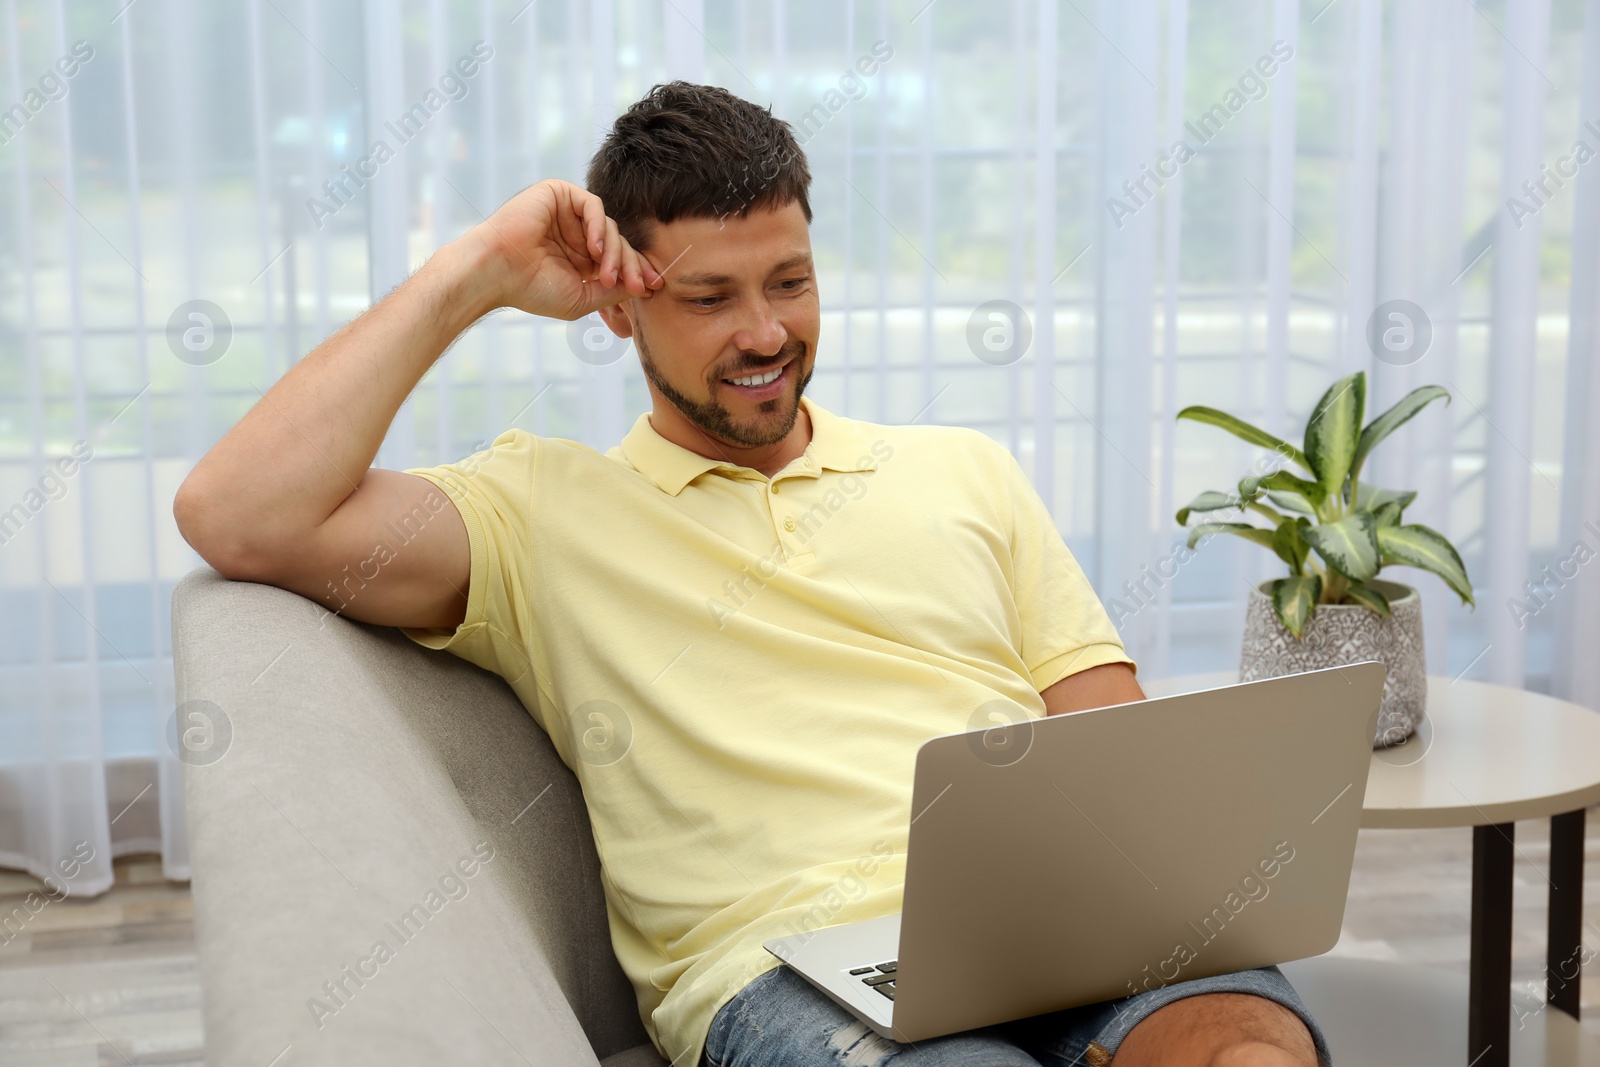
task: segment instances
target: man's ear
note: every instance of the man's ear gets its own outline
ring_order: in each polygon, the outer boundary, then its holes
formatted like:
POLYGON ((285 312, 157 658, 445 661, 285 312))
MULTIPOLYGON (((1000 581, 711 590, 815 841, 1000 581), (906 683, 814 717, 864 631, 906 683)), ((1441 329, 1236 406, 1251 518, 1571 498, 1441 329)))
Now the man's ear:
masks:
POLYGON ((623 309, 625 305, 632 301, 623 302, 598 309, 598 313, 611 331, 620 338, 630 338, 634 332, 631 320, 623 309))

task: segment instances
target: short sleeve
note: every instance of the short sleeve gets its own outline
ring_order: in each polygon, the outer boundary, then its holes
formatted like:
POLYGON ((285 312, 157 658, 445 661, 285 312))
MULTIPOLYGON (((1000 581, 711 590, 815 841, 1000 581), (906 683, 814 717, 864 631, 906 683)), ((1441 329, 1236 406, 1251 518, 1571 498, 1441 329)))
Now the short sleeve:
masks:
POLYGON ((1021 655, 1036 689, 1041 692, 1063 678, 1089 668, 1112 663, 1126 663, 1137 671, 1097 594, 1061 536, 1047 508, 1010 452, 1003 450, 1012 519, 1011 538, 1013 593, 1021 625, 1021 655))
POLYGON ((454 630, 439 628, 402 628, 403 633, 425 647, 447 651, 516 683, 534 670, 529 651, 533 630, 530 589, 532 494, 539 438, 520 430, 510 430, 497 437, 490 447, 453 464, 406 470, 433 483, 456 505, 468 533, 471 559, 467 609, 463 622, 454 630))

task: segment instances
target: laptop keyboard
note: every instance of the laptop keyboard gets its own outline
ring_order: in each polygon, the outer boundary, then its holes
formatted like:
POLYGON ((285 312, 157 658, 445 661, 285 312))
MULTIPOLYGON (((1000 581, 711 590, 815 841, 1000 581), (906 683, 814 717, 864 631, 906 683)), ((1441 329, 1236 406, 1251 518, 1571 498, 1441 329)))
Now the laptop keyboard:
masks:
POLYGON ((895 996, 895 984, 897 968, 897 959, 872 965, 867 965, 850 969, 848 974, 862 976, 862 982, 892 1001, 895 996))

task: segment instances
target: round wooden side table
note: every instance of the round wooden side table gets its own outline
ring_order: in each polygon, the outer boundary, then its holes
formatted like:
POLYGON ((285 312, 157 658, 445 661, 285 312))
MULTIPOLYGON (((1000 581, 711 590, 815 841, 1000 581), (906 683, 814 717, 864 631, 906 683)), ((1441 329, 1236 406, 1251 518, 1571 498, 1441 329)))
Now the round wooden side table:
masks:
MULTIPOLYGON (((1363 828, 1473 827, 1471 957, 1466 993, 1465 1043, 1460 1041, 1458 1006, 1450 1004, 1451 975, 1420 968, 1326 957, 1283 965, 1333 1040, 1340 1029, 1341 1061, 1373 1067, 1381 1063, 1449 1063, 1461 1067, 1504 1067, 1516 1063, 1600 1065, 1600 1044, 1577 1027, 1580 988, 1585 810, 1600 801, 1600 713, 1552 697, 1489 683, 1429 676, 1427 714, 1417 733, 1401 745, 1374 751, 1363 806, 1363 828), (1538 1011, 1518 1012, 1518 1033, 1513 1041, 1510 997, 1514 821, 1535 818, 1551 819, 1546 1002, 1538 1011), (1453 1034, 1429 1030, 1451 1024, 1453 1034)), ((1142 686, 1151 698, 1235 684, 1238 672, 1226 671, 1149 681, 1142 686)))

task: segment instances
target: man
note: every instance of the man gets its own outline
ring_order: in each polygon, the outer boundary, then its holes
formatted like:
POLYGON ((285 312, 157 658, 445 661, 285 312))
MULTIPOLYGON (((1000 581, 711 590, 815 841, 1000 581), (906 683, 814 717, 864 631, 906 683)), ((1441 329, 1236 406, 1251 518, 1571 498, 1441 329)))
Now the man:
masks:
POLYGON ((590 165, 587 190, 554 180, 528 187, 302 360, 194 468, 174 502, 182 534, 223 575, 290 588, 356 619, 390 625, 505 676, 581 781, 601 861, 613 944, 655 1045, 674 1064, 1102 1064, 1315 1065, 1326 1047, 1296 994, 1275 968, 1180 983, 1120 1000, 902 1047, 878 1037, 764 952, 763 939, 894 912, 900 905, 914 756, 923 739, 987 724, 997 703, 1029 718, 1142 699, 1133 666, 1099 602, 1011 454, 975 430, 927 426, 877 426, 831 414, 801 395, 815 368, 821 313, 808 231, 810 171, 786 123, 721 89, 678 82, 658 87, 620 118, 590 165), (511 429, 465 462, 403 473, 370 467, 393 416, 427 369, 481 315, 503 306, 570 321, 598 309, 612 332, 635 340, 653 405, 608 453, 511 429))

